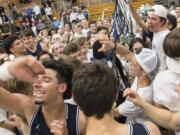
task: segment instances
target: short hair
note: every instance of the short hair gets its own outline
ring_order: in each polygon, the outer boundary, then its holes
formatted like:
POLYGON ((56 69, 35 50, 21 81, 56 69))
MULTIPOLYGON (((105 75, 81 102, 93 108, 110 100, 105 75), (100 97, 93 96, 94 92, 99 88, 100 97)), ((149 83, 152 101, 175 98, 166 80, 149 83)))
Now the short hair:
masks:
POLYGON ((80 108, 87 117, 91 117, 94 116, 99 119, 103 118, 104 114, 110 112, 112 108, 113 104, 116 100, 117 93, 118 91, 112 69, 108 67, 105 63, 99 61, 95 61, 97 62, 85 63, 83 64, 80 69, 76 71, 73 75, 72 83, 73 85, 72 87, 73 97, 75 101, 79 106, 80 108))
POLYGON ((163 45, 163 49, 166 55, 172 58, 176 58, 180 57, 180 28, 178 28, 174 30, 167 35, 164 41, 163 45))
POLYGON ((72 85, 71 83, 73 71, 71 67, 69 65, 65 64, 60 61, 58 61, 53 59, 49 59, 44 61, 42 62, 44 63, 42 63, 45 68, 48 68, 53 70, 57 72, 57 77, 58 83, 66 83, 67 85, 67 89, 64 94, 63 97, 63 99, 67 99, 71 98, 72 93, 71 91, 72 85))
POLYGON ((167 18, 162 17, 158 17, 160 18, 160 22, 164 24, 162 25, 165 25, 167 21, 167 18))
POLYGON ((68 55, 72 54, 70 53, 76 53, 74 52, 80 51, 81 48, 79 48, 81 47, 76 44, 71 42, 69 43, 67 43, 69 44, 65 46, 63 50, 63 54, 68 55))
POLYGON ((14 43, 14 41, 19 39, 19 37, 14 35, 11 35, 9 36, 4 40, 3 45, 3 51, 8 54, 11 54, 10 49, 11 48, 13 43, 14 43))
POLYGON ((53 59, 53 55, 50 53, 46 51, 43 51, 37 56, 37 60, 39 60, 41 56, 46 55, 46 54, 49 55, 50 59, 53 59))
POLYGON ((142 44, 143 48, 148 48, 147 44, 140 38, 135 38, 131 40, 129 46, 129 51, 133 52, 133 48, 135 44, 139 42, 140 43, 142 44))
POLYGON ((90 21, 89 24, 89 28, 91 24, 95 24, 96 26, 96 21, 90 21))
POLYGON ((168 13, 167 16, 168 23, 172 25, 172 28, 169 30, 171 31, 177 27, 177 20, 176 16, 175 16, 172 14, 168 13))
POLYGON ((61 55, 60 59, 59 57, 59 61, 60 61, 65 64, 69 65, 72 69, 73 71, 80 68, 81 64, 81 61, 72 57, 71 57, 67 55, 61 55))
POLYGON ((23 32, 23 36, 28 37, 33 36, 31 37, 35 37, 35 35, 33 31, 29 29, 28 29, 23 32))
POLYGON ((105 30, 109 35, 109 31, 108 28, 107 28, 103 26, 99 26, 98 28, 97 26, 97 33, 101 31, 101 30, 105 30))
POLYGON ((70 41, 73 43, 80 46, 81 47, 87 42, 87 38, 85 37, 76 37, 78 38, 74 38, 70 41))

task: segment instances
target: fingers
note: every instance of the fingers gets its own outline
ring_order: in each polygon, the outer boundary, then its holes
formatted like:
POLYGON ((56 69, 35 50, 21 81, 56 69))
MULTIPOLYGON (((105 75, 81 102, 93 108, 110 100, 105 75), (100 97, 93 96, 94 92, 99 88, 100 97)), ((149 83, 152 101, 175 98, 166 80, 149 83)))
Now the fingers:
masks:
POLYGON ((45 69, 44 68, 35 58, 28 56, 24 57, 22 57, 15 59, 15 61, 11 63, 9 67, 8 68, 9 71, 11 75, 12 75, 19 80, 29 82, 27 83, 32 83, 37 81, 38 79, 38 74, 42 74, 45 73, 45 69))
POLYGON ((32 69, 32 71, 36 74, 44 74, 45 73, 45 69, 40 62, 38 62, 35 58, 29 57, 28 56, 26 62, 30 69, 32 69))
POLYGON ((64 121, 54 120, 50 125, 51 132, 55 135, 65 135, 66 133, 66 126, 64 121))

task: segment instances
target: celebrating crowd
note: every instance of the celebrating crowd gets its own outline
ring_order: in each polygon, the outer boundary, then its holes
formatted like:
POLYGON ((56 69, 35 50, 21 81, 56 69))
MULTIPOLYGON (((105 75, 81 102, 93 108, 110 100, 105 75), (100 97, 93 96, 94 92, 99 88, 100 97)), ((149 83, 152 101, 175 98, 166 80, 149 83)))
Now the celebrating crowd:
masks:
MULTIPOLYGON (((132 15, 133 31, 134 35, 120 35, 119 40, 115 40, 113 26, 115 20, 108 16, 104 16, 95 21, 90 21, 90 15, 85 7, 72 6, 70 10, 60 11, 60 17, 53 16, 53 12, 57 10, 58 6, 54 2, 43 1, 44 6, 43 10, 37 5, 33 3, 31 8, 22 14, 13 16, 11 22, 15 21, 18 22, 18 27, 14 28, 10 35, 2 39, 0 51, 0 134, 5 135, 109 135, 180 135, 180 29, 180 7, 176 7, 172 4, 169 9, 161 5, 148 5, 140 7, 137 13, 131 2, 129 9, 132 15)), ((4 24, 4 17, 0 17, 2 27, 4 24)))

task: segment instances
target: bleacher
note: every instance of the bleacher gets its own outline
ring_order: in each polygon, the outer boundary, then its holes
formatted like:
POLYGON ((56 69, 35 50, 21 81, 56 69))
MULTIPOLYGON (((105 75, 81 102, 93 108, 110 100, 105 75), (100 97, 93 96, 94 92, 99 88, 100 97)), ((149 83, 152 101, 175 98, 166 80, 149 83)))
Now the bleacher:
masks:
MULTIPOLYGON (((88 8, 90 15, 90 19, 92 20, 96 20, 100 18, 101 18, 103 12, 104 10, 105 16, 112 16, 113 13, 115 8, 115 3, 113 2, 109 2, 111 3, 104 3, 96 5, 89 6, 88 8)), ((146 3, 153 4, 153 0, 133 0, 133 5, 135 9, 136 7, 136 9, 142 5, 143 4, 148 4, 146 3)))

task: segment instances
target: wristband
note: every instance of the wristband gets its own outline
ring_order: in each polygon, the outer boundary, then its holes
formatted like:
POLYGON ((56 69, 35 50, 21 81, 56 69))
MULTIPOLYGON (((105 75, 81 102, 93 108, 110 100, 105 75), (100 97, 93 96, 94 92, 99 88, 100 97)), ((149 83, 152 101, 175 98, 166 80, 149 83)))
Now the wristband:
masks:
POLYGON ((10 64, 10 62, 6 62, 0 66, 0 80, 5 81, 6 81, 13 78, 13 76, 9 73, 8 68, 8 67, 10 64))

